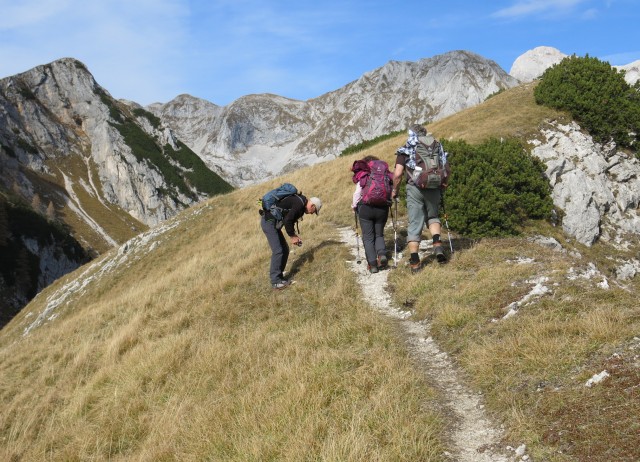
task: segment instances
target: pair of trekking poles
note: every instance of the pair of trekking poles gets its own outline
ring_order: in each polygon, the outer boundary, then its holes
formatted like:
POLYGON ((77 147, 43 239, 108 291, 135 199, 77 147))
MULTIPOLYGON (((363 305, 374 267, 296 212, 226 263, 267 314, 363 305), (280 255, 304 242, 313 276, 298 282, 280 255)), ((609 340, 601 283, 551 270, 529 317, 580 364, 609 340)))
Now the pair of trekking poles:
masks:
MULTIPOLYGON (((398 250, 397 227, 397 210, 398 198, 393 199, 394 205, 392 214, 392 223, 394 231, 394 268, 397 268, 397 254, 398 250)), ((442 197, 441 204, 443 211, 443 216, 448 235, 448 238, 451 254, 454 253, 448 222, 448 218, 445 207, 444 200, 442 197)), ((358 213, 356 209, 354 214, 355 220, 355 235, 357 251, 357 256, 356 263, 361 264, 359 241, 358 226, 358 213)))

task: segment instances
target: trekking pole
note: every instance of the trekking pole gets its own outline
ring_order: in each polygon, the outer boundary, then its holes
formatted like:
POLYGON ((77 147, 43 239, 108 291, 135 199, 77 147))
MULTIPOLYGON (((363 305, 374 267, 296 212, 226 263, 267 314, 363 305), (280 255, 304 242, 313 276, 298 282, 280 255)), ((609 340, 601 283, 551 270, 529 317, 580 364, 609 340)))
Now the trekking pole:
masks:
POLYGON ((441 197, 441 203, 443 212, 443 216, 445 221, 445 225, 447 229, 450 248, 451 254, 452 252, 453 255, 454 251, 451 238, 450 233, 448 222, 448 218, 445 207, 444 198, 444 194, 442 194, 441 197))
POLYGON ((357 210, 354 210, 355 224, 355 235, 357 251, 357 258, 356 263, 359 264, 361 263, 360 253, 359 249, 359 245, 358 224, 358 215, 357 210))
POLYGON ((392 213, 392 221, 394 232, 394 268, 397 268, 397 213, 397 204, 398 200, 396 197, 394 200, 394 210, 392 213))

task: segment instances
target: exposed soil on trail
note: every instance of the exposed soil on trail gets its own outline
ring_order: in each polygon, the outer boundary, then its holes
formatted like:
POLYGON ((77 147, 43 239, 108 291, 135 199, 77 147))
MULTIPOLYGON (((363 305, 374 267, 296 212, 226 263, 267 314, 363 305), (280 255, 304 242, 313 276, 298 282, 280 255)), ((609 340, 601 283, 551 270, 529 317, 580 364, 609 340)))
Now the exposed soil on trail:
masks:
MULTIPOLYGON (((467 386, 462 373, 447 354, 441 350, 430 335, 430 323, 411 321, 411 312, 402 310, 395 306, 387 290, 387 278, 390 270, 384 270, 374 274, 369 273, 361 242, 359 250, 362 263, 356 264, 357 249, 354 244, 354 230, 347 228, 339 229, 342 242, 349 246, 354 257, 353 261, 347 262, 356 275, 366 301, 376 310, 394 319, 399 323, 407 344, 409 352, 429 383, 435 386, 439 393, 440 411, 448 423, 451 447, 443 457, 456 462, 506 462, 529 459, 520 447, 516 452, 500 446, 502 431, 493 423, 485 412, 482 397, 467 386)), ((390 265, 394 262, 391 258, 390 265)))

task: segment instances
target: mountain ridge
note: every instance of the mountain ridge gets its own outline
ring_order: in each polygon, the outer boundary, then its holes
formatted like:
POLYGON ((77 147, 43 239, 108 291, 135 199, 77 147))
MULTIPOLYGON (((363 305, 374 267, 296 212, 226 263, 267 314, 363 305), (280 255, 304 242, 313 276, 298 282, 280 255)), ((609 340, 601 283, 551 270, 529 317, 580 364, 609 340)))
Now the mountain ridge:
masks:
MULTIPOLYGON (((281 173, 336 157, 347 147, 384 134, 406 128, 412 123, 436 120, 483 101, 490 94, 515 86, 517 82, 494 62, 471 52, 458 50, 417 61, 391 61, 336 90, 306 101, 300 101, 269 94, 247 95, 223 107, 210 105, 211 113, 192 115, 195 111, 184 110, 185 98, 181 97, 164 104, 153 104, 147 108, 167 123, 211 168, 227 172, 226 179, 236 186, 244 186, 262 181, 281 173), (261 101, 261 110, 255 114, 251 109, 256 101, 261 101), (194 126, 202 127, 200 131, 193 131, 194 126)), ((206 104, 190 99, 191 103, 199 109, 206 104)))

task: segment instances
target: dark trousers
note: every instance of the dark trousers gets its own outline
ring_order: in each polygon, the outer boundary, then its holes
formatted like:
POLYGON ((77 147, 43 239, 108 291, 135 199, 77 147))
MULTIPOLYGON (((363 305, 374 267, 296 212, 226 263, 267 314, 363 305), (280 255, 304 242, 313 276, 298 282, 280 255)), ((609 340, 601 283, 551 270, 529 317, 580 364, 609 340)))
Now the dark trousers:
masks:
POLYGON ((384 230, 388 217, 389 207, 372 206, 365 204, 358 205, 358 212, 361 230, 362 230, 362 239, 366 258, 368 263, 373 266, 377 265, 377 256, 386 255, 386 248, 384 238, 384 230))
POLYGON ((283 272, 286 266, 289 254, 289 245, 282 231, 274 226, 277 224, 272 220, 266 220, 263 216, 261 219, 261 226, 272 252, 270 264, 269 275, 271 283, 276 283, 283 279, 283 272))

